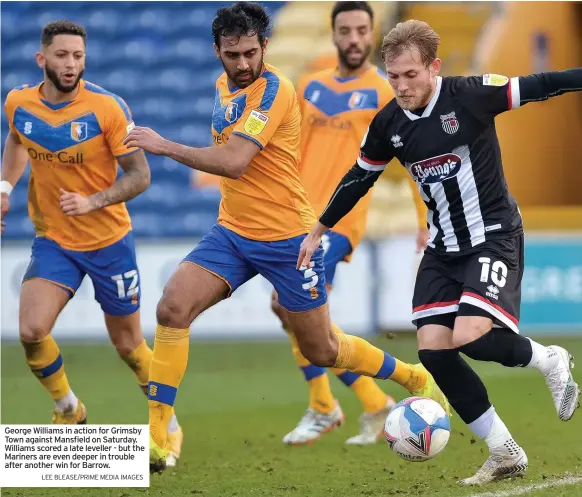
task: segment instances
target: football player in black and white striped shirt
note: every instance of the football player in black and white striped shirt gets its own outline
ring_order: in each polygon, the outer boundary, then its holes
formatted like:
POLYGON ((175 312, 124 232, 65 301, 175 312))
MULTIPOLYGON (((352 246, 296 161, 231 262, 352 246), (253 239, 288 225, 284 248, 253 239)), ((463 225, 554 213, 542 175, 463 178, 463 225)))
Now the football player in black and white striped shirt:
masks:
POLYGON ((416 182, 429 211, 428 222, 431 236, 418 272, 413 299, 413 321, 418 328, 419 356, 459 415, 478 437, 484 439, 490 450, 490 457, 475 475, 461 482, 465 484, 479 484, 525 473, 528 463, 526 454, 515 441, 489 401, 485 386, 459 353, 477 360, 497 362, 509 367, 534 367, 544 375, 561 421, 569 421, 579 404, 579 388, 571 376, 572 358, 566 350, 557 346, 544 346, 520 335, 518 327, 523 269, 523 226, 517 203, 508 192, 494 120, 497 115, 528 103, 582 89, 582 68, 512 78, 493 74, 470 77, 442 77, 438 75, 441 63, 437 56, 439 37, 425 22, 412 20, 399 24, 384 38, 382 53, 388 77, 396 96, 374 118, 362 143, 360 157, 338 186, 320 220, 303 243, 298 265, 307 265, 323 234, 340 220, 374 184, 387 164, 396 156, 416 182))

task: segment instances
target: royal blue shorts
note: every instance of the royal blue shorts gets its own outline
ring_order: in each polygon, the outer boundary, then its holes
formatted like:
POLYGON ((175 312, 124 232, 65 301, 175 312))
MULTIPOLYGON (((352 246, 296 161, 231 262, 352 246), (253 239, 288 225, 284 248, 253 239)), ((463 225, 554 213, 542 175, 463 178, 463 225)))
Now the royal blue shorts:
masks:
POLYGON ((247 239, 220 225, 216 224, 184 261, 196 264, 215 274, 227 282, 230 287, 230 293, 258 274, 266 278, 275 288, 279 296, 279 303, 288 310, 294 312, 311 310, 324 304, 327 300, 323 259, 324 255, 322 246, 312 255, 311 268, 296 269, 300 246, 306 234, 280 241, 266 242, 247 239))
POLYGON ((86 274, 92 281, 95 293, 95 298, 105 313, 116 316, 130 315, 139 309, 140 299, 139 278, 133 233, 129 232, 124 238, 109 246, 91 251, 74 251, 63 248, 56 242, 43 237, 36 237, 32 246, 31 260, 23 279, 41 278, 55 283, 69 292, 72 297, 81 284, 86 274))
POLYGON ((344 261, 348 255, 352 253, 352 247, 348 238, 342 234, 329 230, 322 236, 322 245, 324 252, 324 262, 326 281, 328 285, 332 286, 338 263, 344 261))

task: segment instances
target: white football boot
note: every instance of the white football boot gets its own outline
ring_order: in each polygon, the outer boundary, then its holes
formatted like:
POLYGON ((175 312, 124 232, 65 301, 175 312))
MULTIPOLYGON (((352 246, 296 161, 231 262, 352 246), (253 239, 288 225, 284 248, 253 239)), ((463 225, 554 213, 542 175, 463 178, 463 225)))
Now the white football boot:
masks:
POLYGON ((490 456, 474 476, 461 480, 459 483, 463 485, 480 485, 504 479, 522 476, 527 472, 528 466, 528 461, 527 456, 523 450, 513 439, 510 439, 501 446, 490 451, 490 456))
POLYGON ((297 426, 283 438, 283 443, 291 445, 300 445, 311 444, 323 435, 336 428, 339 428, 344 422, 344 414, 339 404, 336 399, 336 407, 329 413, 323 413, 313 408, 308 408, 305 414, 301 419, 297 426))
POLYGON ((360 423, 361 429, 359 434, 347 439, 345 443, 349 445, 368 445, 375 444, 383 435, 386 419, 396 402, 391 396, 388 396, 386 406, 377 412, 369 413, 363 413, 360 417, 360 423))
POLYGON ((580 391, 579 387, 572 377, 571 370, 574 366, 573 358, 564 348, 553 345, 547 347, 548 351, 548 365, 542 372, 546 378, 546 382, 552 395, 559 419, 563 421, 568 421, 573 415, 575 411, 580 405, 579 401, 580 391))

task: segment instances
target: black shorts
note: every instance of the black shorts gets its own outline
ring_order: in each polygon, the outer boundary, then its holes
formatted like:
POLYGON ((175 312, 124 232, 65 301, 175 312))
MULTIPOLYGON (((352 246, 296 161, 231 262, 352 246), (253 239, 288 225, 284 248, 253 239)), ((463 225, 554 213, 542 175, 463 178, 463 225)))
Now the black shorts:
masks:
POLYGON ((518 326, 521 297, 521 285, 524 268, 524 245, 523 234, 508 239, 487 241, 465 254, 450 254, 441 255, 429 249, 424 255, 418 271, 413 298, 413 323, 419 328, 427 324, 440 324, 453 329, 456 316, 483 316, 491 318, 495 326, 508 328, 519 334, 518 326))

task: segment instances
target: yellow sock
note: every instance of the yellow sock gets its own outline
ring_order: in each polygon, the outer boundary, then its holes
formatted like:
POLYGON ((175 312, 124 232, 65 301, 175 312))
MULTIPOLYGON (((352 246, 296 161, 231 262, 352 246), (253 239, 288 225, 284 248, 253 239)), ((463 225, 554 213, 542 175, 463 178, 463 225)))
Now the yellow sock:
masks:
POLYGON ((332 370, 339 380, 352 390, 359 400, 362 405, 364 412, 373 413, 385 408, 388 400, 388 396, 378 385, 372 378, 365 376, 343 369, 333 368, 332 370))
MULTIPOLYGON (((376 412, 384 408, 388 402, 388 397, 373 379, 344 369, 333 368, 332 370, 339 380, 351 389, 359 399, 365 412, 376 412)), ((337 335, 344 334, 343 330, 332 321, 332 330, 337 335)))
POLYGON ((360 337, 342 334, 337 334, 339 345, 335 368, 344 368, 362 375, 385 379, 390 379, 410 390, 422 387, 426 381, 426 372, 419 368, 396 359, 389 354, 375 347, 360 337))
POLYGON ((155 336, 154 347, 149 376, 148 395, 150 435, 160 447, 166 447, 168 424, 173 414, 173 407, 178 388, 184 375, 187 365, 189 349, 189 329, 181 329, 169 328, 158 324, 155 336))
POLYGON ((145 339, 134 350, 127 355, 120 358, 127 364, 134 373, 137 379, 139 387, 147 397, 148 391, 149 374, 152 356, 152 351, 149 347, 145 339))
POLYGON ((301 353, 295 337, 291 330, 286 329, 292 344, 293 355, 298 366, 301 369, 308 384, 310 401, 308 406, 320 412, 327 413, 331 412, 335 406, 335 400, 332 394, 328 375, 325 368, 311 364, 301 353))
POLYGON ((70 390, 70 387, 65 372, 62 358, 59 348, 52 336, 49 334, 42 340, 35 342, 21 342, 24 348, 27 363, 33 373, 39 380, 45 389, 50 393, 53 400, 58 400, 64 398, 70 390))
POLYGON ((396 363, 394 371, 389 379, 390 379, 401 385, 409 391, 415 390, 423 387, 426 383, 428 377, 427 372, 425 369, 406 363, 396 359, 396 363))

